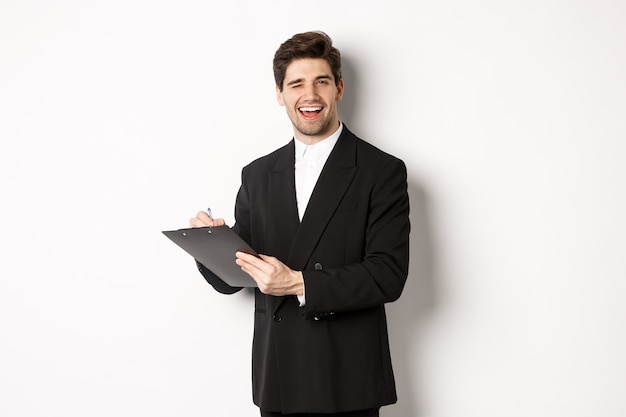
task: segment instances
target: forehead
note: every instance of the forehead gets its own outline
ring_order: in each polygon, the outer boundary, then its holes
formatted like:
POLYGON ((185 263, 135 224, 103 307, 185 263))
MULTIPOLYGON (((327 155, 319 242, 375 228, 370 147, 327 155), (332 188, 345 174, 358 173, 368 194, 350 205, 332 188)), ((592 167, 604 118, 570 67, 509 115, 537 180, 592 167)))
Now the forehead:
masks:
POLYGON ((285 74, 285 82, 289 82, 290 80, 301 79, 314 79, 320 76, 327 76, 334 79, 329 63, 325 59, 319 58, 302 58, 293 60, 287 67, 285 74))

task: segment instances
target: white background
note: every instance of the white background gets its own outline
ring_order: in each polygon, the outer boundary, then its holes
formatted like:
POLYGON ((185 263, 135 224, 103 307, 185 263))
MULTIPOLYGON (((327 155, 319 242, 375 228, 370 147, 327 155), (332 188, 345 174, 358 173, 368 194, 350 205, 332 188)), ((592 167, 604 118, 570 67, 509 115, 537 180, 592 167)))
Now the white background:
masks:
POLYGON ((191 258, 162 236, 161 230, 187 226, 188 219, 207 206, 230 223, 241 166, 289 141, 292 130, 283 109, 276 104, 271 64, 276 47, 294 33, 318 28, 329 33, 343 54, 346 94, 340 110, 342 120, 357 134, 403 159, 408 166, 412 209, 412 265, 404 296, 388 308, 400 402, 382 410, 383 417, 621 417, 626 415, 626 124, 626 4, 622 1, 316 1, 49 1, 1 0, 0 13, 0 416, 256 416, 249 387, 253 305, 250 292, 228 297, 215 293, 197 272, 191 258))

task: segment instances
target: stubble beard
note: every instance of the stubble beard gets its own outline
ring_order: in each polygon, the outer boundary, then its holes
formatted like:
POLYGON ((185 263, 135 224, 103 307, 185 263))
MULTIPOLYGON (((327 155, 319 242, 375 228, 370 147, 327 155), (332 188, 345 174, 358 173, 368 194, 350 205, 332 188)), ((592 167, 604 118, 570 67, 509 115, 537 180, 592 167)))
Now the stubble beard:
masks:
POLYGON ((306 136, 316 136, 328 133, 331 128, 332 118, 327 115, 311 123, 309 123, 302 121, 297 113, 296 109, 296 114, 290 115, 292 123, 295 129, 302 134, 306 136))

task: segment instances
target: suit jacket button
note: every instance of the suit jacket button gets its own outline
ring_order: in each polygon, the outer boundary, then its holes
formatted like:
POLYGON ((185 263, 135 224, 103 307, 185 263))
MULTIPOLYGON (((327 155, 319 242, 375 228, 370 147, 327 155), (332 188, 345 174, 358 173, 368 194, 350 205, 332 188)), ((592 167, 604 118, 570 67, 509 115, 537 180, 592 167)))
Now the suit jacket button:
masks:
POLYGON ((275 322, 280 322, 282 319, 283 318, 279 315, 273 315, 273 317, 272 317, 275 322))
POLYGON ((317 270, 322 270, 323 268, 322 264, 318 262, 314 264, 314 269, 317 270))

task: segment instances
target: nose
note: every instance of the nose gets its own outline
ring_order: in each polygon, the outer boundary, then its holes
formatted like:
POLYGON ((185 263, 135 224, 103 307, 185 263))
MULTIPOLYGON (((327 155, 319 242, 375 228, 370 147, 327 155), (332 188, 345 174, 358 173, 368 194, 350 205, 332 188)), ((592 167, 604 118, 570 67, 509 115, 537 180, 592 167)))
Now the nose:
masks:
POLYGON ((304 96, 309 99, 314 99, 319 97, 317 90, 317 87, 315 83, 307 83, 305 86, 304 96))

